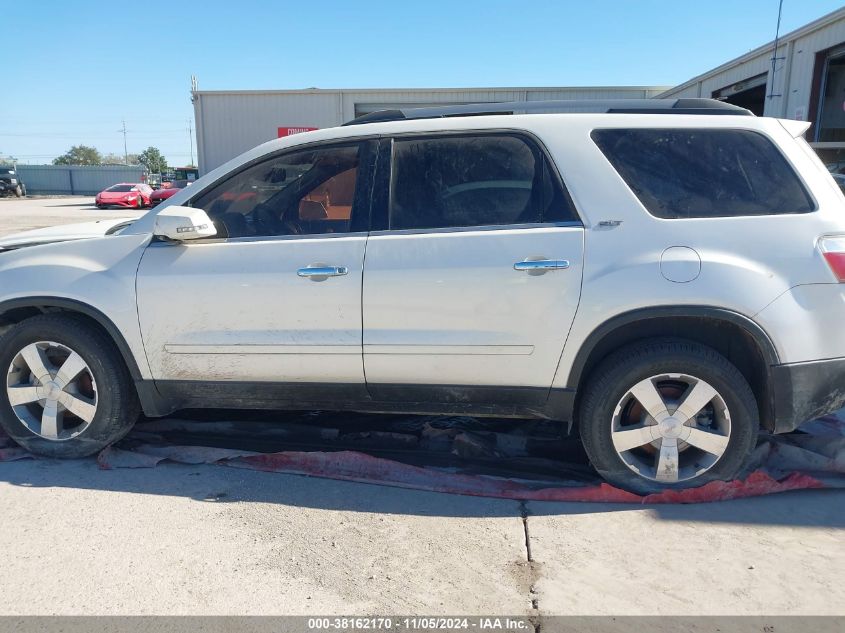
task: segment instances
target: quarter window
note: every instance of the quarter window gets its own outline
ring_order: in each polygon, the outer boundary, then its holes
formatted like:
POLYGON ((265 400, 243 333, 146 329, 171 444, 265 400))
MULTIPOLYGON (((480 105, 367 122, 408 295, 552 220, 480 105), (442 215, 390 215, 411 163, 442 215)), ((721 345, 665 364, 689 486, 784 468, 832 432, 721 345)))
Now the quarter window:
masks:
POLYGON ((192 202, 193 206, 205 210, 218 228, 218 234, 228 237, 303 235, 349 232, 358 205, 356 194, 359 175, 359 145, 322 148, 291 152, 248 168, 202 194, 192 202))
POLYGON ((521 137, 513 135, 454 136, 433 138, 398 139, 394 141, 389 224, 391 229, 427 229, 532 223, 575 219, 568 201, 561 192, 541 152, 521 137))
POLYGON ((592 138, 616 170, 651 215, 666 219, 769 215, 804 213, 814 210, 812 200, 793 169, 770 140, 761 134, 748 130, 712 129, 605 129, 592 131, 592 138))

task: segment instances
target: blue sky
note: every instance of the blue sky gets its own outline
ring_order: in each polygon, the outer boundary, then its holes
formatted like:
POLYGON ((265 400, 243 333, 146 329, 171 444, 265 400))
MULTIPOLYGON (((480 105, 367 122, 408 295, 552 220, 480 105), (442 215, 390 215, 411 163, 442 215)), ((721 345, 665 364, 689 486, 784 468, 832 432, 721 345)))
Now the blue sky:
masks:
MULTIPOLYGON (((103 152, 123 153, 122 120, 126 120, 130 153, 155 144, 173 165, 189 162, 188 120, 194 118, 189 99, 190 75, 196 74, 201 89, 290 89, 294 88, 621 85, 676 85, 773 39, 776 24, 778 0, 588 0, 530 1, 464 0, 412 2, 300 0, 296 2, 243 0, 155 1, 20 0, 4 3, 3 50, 7 58, 6 75, 0 86, 0 155, 13 155, 28 163, 48 162, 74 144, 94 145, 103 152)), ((782 34, 843 6, 841 0, 784 0, 782 34)))

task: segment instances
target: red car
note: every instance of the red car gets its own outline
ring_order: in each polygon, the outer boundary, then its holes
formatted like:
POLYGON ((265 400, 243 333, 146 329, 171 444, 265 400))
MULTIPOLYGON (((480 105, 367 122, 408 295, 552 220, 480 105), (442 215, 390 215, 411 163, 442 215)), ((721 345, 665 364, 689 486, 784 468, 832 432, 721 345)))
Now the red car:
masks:
POLYGON ((142 208, 150 205, 150 197, 153 192, 152 188, 148 185, 143 183, 120 183, 112 186, 97 194, 95 201, 97 208, 103 208, 111 206, 117 206, 127 208, 142 208))
POLYGON ((153 191, 150 197, 150 205, 154 207, 157 205, 191 184, 189 180, 175 180, 168 183, 164 183, 161 189, 153 191))

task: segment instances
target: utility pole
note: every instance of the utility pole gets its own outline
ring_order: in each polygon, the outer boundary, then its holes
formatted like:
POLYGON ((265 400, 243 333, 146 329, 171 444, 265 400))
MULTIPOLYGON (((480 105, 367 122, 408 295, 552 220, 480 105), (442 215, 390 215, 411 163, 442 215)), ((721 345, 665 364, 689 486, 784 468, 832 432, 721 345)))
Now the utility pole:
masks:
POLYGON ((117 132, 122 132, 124 141, 124 145, 125 165, 128 165, 128 159, 127 142, 126 135, 127 133, 125 121, 124 119, 122 122, 122 129, 117 132))
POLYGON ((192 123, 191 119, 187 119, 188 125, 189 138, 190 154, 191 158, 190 163, 191 167, 194 165, 193 144, 193 136, 192 123))

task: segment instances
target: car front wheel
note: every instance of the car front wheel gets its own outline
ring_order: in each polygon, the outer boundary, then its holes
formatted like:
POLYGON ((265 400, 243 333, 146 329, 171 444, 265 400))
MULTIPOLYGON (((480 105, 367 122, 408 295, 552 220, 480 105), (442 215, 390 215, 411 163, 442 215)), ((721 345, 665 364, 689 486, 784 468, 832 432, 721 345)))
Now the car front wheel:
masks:
POLYGON ((0 338, 0 366, 5 372, 5 383, 0 391, 0 424, 9 436, 30 452, 53 457, 79 457, 93 454, 119 439, 129 431, 139 416, 139 404, 129 373, 118 350, 107 335, 81 318, 56 313, 29 318, 14 326, 0 338))
POLYGON ((579 408, 579 426, 584 447, 594 467, 608 482, 641 495, 667 489, 696 487, 714 480, 730 480, 736 476, 755 445, 759 424, 756 399, 746 380, 735 366, 713 349, 693 342, 674 339, 639 343, 623 348, 606 359, 593 371, 584 391, 579 408))

